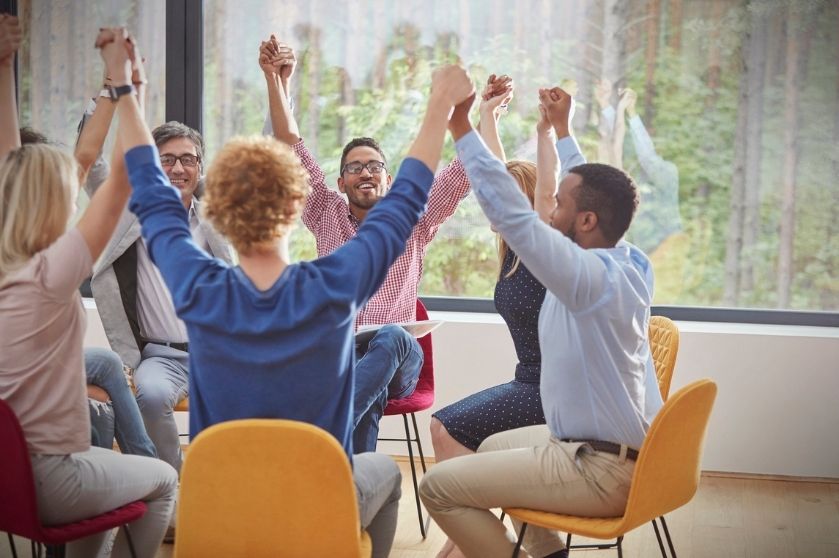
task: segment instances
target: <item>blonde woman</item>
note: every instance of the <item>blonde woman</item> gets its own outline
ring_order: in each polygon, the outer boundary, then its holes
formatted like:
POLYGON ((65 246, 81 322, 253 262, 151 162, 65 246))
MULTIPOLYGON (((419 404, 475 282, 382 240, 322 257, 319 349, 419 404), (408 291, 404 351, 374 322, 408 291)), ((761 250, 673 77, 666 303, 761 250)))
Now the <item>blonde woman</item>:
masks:
MULTIPOLYGON (((48 145, 19 145, 12 64, 21 33, 16 18, 5 16, 0 21, 0 172, 0 332, 0 397, 10 405, 21 424, 30 453, 41 521, 47 525, 59 525, 94 516, 136 500, 146 500, 149 509, 144 517, 130 524, 137 555, 150 558, 156 554, 173 510, 178 475, 169 465, 153 458, 125 455, 91 446, 82 346, 86 320, 77 289, 106 245, 130 193, 120 148, 115 149, 112 175, 92 199, 76 227, 67 229, 79 187, 78 165, 72 156, 48 145)), ((136 101, 131 91, 130 41, 123 29, 101 31, 96 43, 114 81, 118 113, 136 101)), ((67 557, 98 557, 105 549, 107 532, 68 544, 67 557)), ((113 556, 129 556, 127 540, 121 531, 113 547, 113 556)))

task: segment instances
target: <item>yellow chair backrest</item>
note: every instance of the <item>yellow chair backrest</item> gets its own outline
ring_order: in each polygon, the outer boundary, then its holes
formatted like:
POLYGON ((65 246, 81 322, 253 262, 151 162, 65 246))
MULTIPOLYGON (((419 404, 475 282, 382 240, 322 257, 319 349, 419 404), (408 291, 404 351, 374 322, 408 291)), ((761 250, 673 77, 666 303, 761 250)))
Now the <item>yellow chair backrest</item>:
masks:
POLYGON ((351 470, 347 457, 339 443, 326 431, 308 424, 287 420, 251 419, 221 423, 205 430, 191 443, 182 468, 177 517, 175 557, 219 556, 278 557, 320 556, 361 557, 362 540, 370 541, 361 531, 351 470))
POLYGON ((699 483, 701 459, 707 427, 717 391, 717 385, 707 378, 688 385, 673 394, 666 402, 655 418, 648 432, 637 461, 623 521, 626 532, 654 518, 665 514, 689 502, 695 493, 699 483))
POLYGON ((650 346, 662 399, 667 401, 679 346, 679 330, 673 321, 663 316, 651 316, 649 326, 649 336, 650 346))

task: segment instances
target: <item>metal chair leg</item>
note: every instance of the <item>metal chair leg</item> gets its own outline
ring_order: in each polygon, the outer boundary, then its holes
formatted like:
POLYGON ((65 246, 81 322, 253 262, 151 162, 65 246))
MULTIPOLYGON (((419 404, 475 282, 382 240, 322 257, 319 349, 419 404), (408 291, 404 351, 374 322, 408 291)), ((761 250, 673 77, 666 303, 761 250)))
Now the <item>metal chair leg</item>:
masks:
POLYGON ((654 529, 657 541, 661 552, 662 558, 667 558, 666 551, 659 531, 657 523, 654 518, 651 522, 654 529))
POLYGON ((667 542, 670 549, 671 555, 672 558, 677 558, 674 546, 665 520, 663 515, 658 518, 662 524, 667 542))
POLYGON ((522 544, 526 529, 527 523, 523 521, 520 531, 518 539, 511 558, 517 558, 522 544))
POLYGON ((570 553, 571 543, 572 534, 567 532, 566 542, 566 548, 570 550, 569 551, 570 553))
POLYGON ((426 465, 425 461, 418 428, 415 413, 411 413, 411 416, 413 424, 415 439, 420 457, 421 465, 424 474, 426 471, 426 465))
POLYGON ((123 526, 128 544, 130 552, 132 558, 137 558, 137 556, 132 537, 131 536, 129 525, 125 524, 123 526))
POLYGON ((16 551, 16 547, 12 536, 11 533, 7 533, 8 538, 11 550, 12 550, 12 554, 13 558, 18 558, 16 551))
POLYGON ((422 538, 425 539, 427 535, 424 523, 421 506, 420 498, 418 492, 418 485, 411 441, 407 415, 402 415, 404 424, 411 468, 413 485, 420 528, 422 538))
POLYGON ((622 551, 622 544, 623 536, 621 536, 617 538, 616 545, 617 543, 618 558, 623 558, 622 551))

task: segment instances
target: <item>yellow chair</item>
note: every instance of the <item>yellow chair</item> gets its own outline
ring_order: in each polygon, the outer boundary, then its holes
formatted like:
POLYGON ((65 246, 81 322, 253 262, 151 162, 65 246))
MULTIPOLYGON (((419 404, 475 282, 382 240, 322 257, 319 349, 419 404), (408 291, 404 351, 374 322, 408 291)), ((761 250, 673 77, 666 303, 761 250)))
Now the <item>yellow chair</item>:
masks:
POLYGON ((280 557, 327 556, 354 558, 369 558, 372 547, 369 536, 361 529, 350 465, 342 447, 330 434, 315 426, 290 420, 251 419, 226 422, 211 427, 200 433, 191 444, 182 468, 176 527, 175 557, 216 556, 280 557))
POLYGON ((673 321, 663 316, 652 316, 649 325, 649 342, 662 399, 666 401, 669 393, 673 371, 675 366, 679 345, 679 330, 673 321))
POLYGON ((189 401, 188 397, 186 397, 178 402, 176 406, 174 407, 174 411, 183 412, 188 412, 189 410, 189 401))
MULTIPOLYGON (((642 446, 635 468, 624 516, 611 518, 587 518, 519 508, 508 508, 503 510, 513 518, 522 522, 518 542, 512 557, 517 556, 528 524, 598 539, 617 539, 618 557, 622 556, 622 540, 625 533, 688 503, 696 492, 700 477, 700 464, 706 431, 717 389, 716 384, 707 378, 686 386, 669 398, 653 422, 642 446)), ((671 553, 675 557, 673 544, 665 524, 665 532, 671 553)), ((660 536, 658 540, 662 555, 667 557, 660 536)))

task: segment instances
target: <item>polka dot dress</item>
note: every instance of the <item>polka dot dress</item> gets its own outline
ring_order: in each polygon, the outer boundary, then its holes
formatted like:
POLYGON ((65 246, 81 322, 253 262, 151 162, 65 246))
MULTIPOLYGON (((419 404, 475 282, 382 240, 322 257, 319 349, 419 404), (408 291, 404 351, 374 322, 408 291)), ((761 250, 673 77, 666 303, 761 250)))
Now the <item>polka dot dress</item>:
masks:
POLYGON ((501 278, 496 285, 494 300, 497 309, 509 328, 519 362, 516 367, 514 380, 508 383, 489 388, 469 396, 432 414, 442 422, 451 436, 466 447, 475 450, 489 436, 496 433, 526 426, 545 423, 539 389, 541 358, 538 337, 538 318, 545 294, 545 289, 520 262, 513 276, 505 277, 514 264, 515 254, 508 249, 502 268, 501 278))

